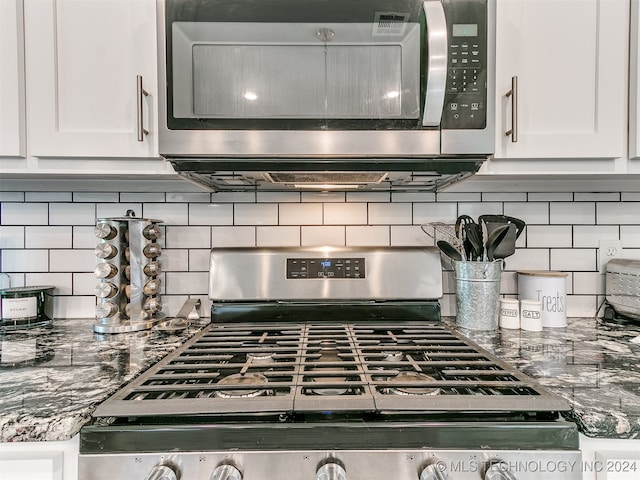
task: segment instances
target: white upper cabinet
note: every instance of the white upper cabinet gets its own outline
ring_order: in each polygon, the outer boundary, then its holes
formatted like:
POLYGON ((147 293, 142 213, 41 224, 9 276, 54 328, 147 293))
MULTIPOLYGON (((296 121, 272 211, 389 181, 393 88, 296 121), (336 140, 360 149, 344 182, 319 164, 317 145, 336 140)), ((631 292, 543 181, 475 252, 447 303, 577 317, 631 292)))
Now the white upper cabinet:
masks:
POLYGON ((630 65, 629 107, 629 159, 635 159, 640 158, 640 6, 637 0, 631 2, 631 12, 630 65))
POLYGON ((154 0, 117 1, 111 0, 27 0, 24 4, 28 138, 29 155, 36 157, 154 157, 158 156, 156 95, 157 89, 157 32, 154 0), (141 76, 142 90, 138 87, 141 76))
POLYGON ((627 93, 629 26, 629 0, 498 0, 497 5, 497 33, 496 158, 614 158, 626 156, 627 128, 627 93), (508 96, 513 77, 517 78, 517 94, 508 96), (504 133, 510 130, 517 131, 517 143, 504 133), (512 125, 512 108, 517 110, 517 125, 512 125))
POLYGON ((0 6, 0 157, 24 157, 26 153, 25 132, 24 69, 23 14, 22 0, 1 0, 0 6))

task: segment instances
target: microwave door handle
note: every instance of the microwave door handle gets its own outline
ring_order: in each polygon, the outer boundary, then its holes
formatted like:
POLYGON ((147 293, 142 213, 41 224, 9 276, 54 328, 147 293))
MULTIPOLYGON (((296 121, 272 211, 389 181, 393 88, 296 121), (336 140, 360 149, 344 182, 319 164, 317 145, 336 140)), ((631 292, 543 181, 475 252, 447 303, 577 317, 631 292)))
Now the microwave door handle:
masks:
POLYGON ((443 111, 447 76, 448 54, 448 39, 446 18, 441 0, 428 0, 423 2, 423 9, 425 13, 427 32, 427 64, 426 68, 427 82, 422 127, 440 126, 443 111))

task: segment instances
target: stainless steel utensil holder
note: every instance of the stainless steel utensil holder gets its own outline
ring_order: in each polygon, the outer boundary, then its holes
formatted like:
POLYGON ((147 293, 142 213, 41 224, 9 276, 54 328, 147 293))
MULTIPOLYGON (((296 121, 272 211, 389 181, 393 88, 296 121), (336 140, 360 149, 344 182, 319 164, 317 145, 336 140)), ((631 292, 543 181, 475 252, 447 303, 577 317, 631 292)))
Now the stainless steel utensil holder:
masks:
POLYGON ((104 218, 97 219, 94 231, 99 241, 94 251, 99 260, 94 271, 98 282, 95 290, 97 301, 94 331, 98 333, 122 333, 149 329, 163 319, 161 297, 161 265, 159 260, 161 249, 157 241, 161 235, 160 224, 161 220, 137 218, 134 212, 129 210, 124 217, 104 218))

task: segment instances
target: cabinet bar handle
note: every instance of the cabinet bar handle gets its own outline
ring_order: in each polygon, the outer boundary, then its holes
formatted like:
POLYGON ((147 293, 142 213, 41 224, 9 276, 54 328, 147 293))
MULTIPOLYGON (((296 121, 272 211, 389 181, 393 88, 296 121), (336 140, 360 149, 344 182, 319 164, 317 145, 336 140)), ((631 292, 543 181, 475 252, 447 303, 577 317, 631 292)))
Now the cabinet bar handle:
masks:
POLYGON ((510 91, 506 93, 506 97, 512 97, 511 116, 511 122, 512 124, 511 129, 506 132, 506 136, 511 136, 511 142, 514 143, 518 141, 518 125, 517 121, 518 115, 518 76, 512 76, 511 82, 512 86, 510 91))
POLYGON ((143 78, 140 74, 136 76, 137 84, 137 140, 140 142, 144 141, 144 136, 149 134, 149 131, 144 128, 143 107, 143 101, 145 96, 148 96, 148 92, 143 88, 143 78))

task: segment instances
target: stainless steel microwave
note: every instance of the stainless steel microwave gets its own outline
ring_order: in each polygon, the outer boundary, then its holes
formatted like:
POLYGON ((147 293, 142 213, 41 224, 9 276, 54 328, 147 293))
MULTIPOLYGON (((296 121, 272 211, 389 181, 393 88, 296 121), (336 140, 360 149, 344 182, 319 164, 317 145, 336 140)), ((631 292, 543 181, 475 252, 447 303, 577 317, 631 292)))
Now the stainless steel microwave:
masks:
POLYGON ((171 161, 176 171, 214 184, 213 174, 233 171, 258 172, 252 179, 267 178, 267 182, 278 183, 268 172, 283 172, 288 179, 295 171, 323 173, 323 183, 332 172, 373 172, 380 174, 378 182, 402 178, 405 183, 420 176, 451 174, 459 176, 476 171, 482 161, 494 152, 494 128, 495 0, 158 0, 160 75, 160 153, 171 161))

